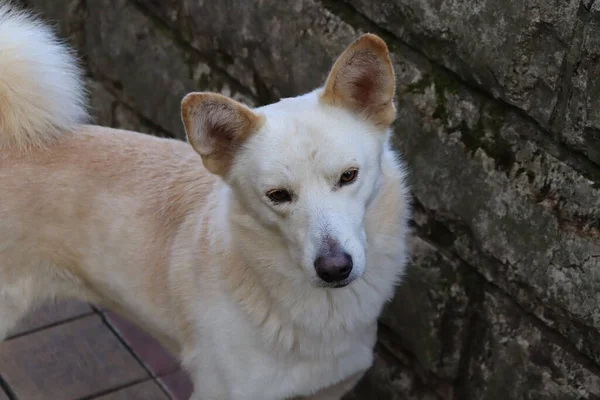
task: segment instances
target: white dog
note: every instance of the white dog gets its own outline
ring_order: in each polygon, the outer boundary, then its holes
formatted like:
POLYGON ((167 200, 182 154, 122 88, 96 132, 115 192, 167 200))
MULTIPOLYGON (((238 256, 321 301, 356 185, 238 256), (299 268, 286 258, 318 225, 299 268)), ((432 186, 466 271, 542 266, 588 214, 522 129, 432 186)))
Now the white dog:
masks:
POLYGON ((114 309, 150 332, 181 359, 196 385, 192 399, 338 399, 351 389, 372 363, 378 317, 386 300, 390 299, 405 267, 408 200, 404 169, 389 146, 390 127, 396 115, 394 103, 395 78, 385 42, 370 33, 354 41, 335 62, 323 88, 253 110, 219 93, 190 93, 182 101, 182 117, 189 143, 85 124, 84 92, 74 56, 43 23, 3 5, 0 9, 0 337, 4 337, 34 304, 55 297, 74 297, 114 309))

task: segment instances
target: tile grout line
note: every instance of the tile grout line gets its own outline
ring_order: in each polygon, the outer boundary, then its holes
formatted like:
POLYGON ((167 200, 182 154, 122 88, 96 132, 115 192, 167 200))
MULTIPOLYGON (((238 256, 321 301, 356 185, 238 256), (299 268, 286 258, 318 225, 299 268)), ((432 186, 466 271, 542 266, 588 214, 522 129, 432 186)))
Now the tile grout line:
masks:
POLYGON ((156 382, 161 388, 164 392, 166 392, 169 399, 174 400, 180 400, 176 393, 172 392, 169 387, 164 381, 163 379, 159 379, 165 377, 176 372, 178 371, 176 371, 159 377, 157 377, 156 382))
POLYGON ((145 382, 154 381, 151 377, 150 379, 140 379, 136 380, 108 389, 98 392, 97 393, 80 398, 77 400, 91 400, 96 399, 105 395, 111 394, 123 389, 125 389, 145 382))
POLYGON ((19 400, 14 392, 10 387, 6 381, 2 376, 0 373, 0 393, 5 393, 9 400, 19 400))
MULTIPOLYGON (((108 328, 117 338, 120 342, 132 356, 142 367, 147 373, 150 379, 156 383, 169 399, 174 399, 171 395, 163 386, 160 382, 158 378, 153 372, 146 364, 141 358, 128 344, 125 340, 119 333, 111 324, 107 319, 105 314, 100 311, 96 306, 90 305, 92 308, 99 316, 103 322, 108 328)), ((82 400, 86 400, 91 398, 81 399, 82 400)))
POLYGON ((95 314, 93 310, 92 311, 62 320, 45 325, 41 327, 28 330, 19 333, 8 337, 4 341, 6 342, 20 338, 32 334, 38 333, 47 329, 50 329, 59 326, 91 316, 95 314))

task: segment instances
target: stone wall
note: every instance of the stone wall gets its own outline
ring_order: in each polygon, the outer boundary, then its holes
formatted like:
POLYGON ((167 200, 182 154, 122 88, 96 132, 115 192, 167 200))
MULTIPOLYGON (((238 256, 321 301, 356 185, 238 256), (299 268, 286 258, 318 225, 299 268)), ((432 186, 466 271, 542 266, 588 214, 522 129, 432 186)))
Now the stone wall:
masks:
POLYGON ((376 364, 354 393, 355 399, 465 400, 600 399, 600 3, 589 0, 290 0, 25 0, 58 26, 60 33, 76 46, 85 64, 96 123, 183 138, 178 106, 184 93, 194 90, 218 91, 255 106, 312 89, 322 83, 333 60, 346 45, 363 32, 376 32, 389 43, 397 73, 399 117, 395 125, 395 142, 410 164, 415 207, 412 265, 404 283, 382 317, 376 364))

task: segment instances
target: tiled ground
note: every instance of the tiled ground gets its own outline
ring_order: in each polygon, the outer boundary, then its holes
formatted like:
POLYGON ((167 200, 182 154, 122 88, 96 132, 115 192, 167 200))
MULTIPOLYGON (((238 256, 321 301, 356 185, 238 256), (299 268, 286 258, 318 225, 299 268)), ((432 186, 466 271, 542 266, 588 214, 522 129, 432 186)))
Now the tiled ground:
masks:
POLYGON ((61 302, 45 306, 29 315, 11 335, 8 339, 0 343, 0 400, 160 400, 188 400, 191 392, 191 384, 186 374, 181 371, 177 361, 147 334, 122 318, 110 312, 102 312, 84 304, 73 302, 61 302))

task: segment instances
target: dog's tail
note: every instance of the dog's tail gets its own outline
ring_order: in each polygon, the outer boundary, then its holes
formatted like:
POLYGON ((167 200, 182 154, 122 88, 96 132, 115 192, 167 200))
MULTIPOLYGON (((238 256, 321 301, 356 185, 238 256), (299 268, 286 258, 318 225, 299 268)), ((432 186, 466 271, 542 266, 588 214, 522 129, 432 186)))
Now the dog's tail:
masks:
POLYGON ((0 0, 0 152, 4 149, 23 149, 43 145, 87 121, 86 95, 82 81, 81 71, 76 58, 70 48, 60 41, 50 28, 30 13, 20 10, 4 1, 0 0))

